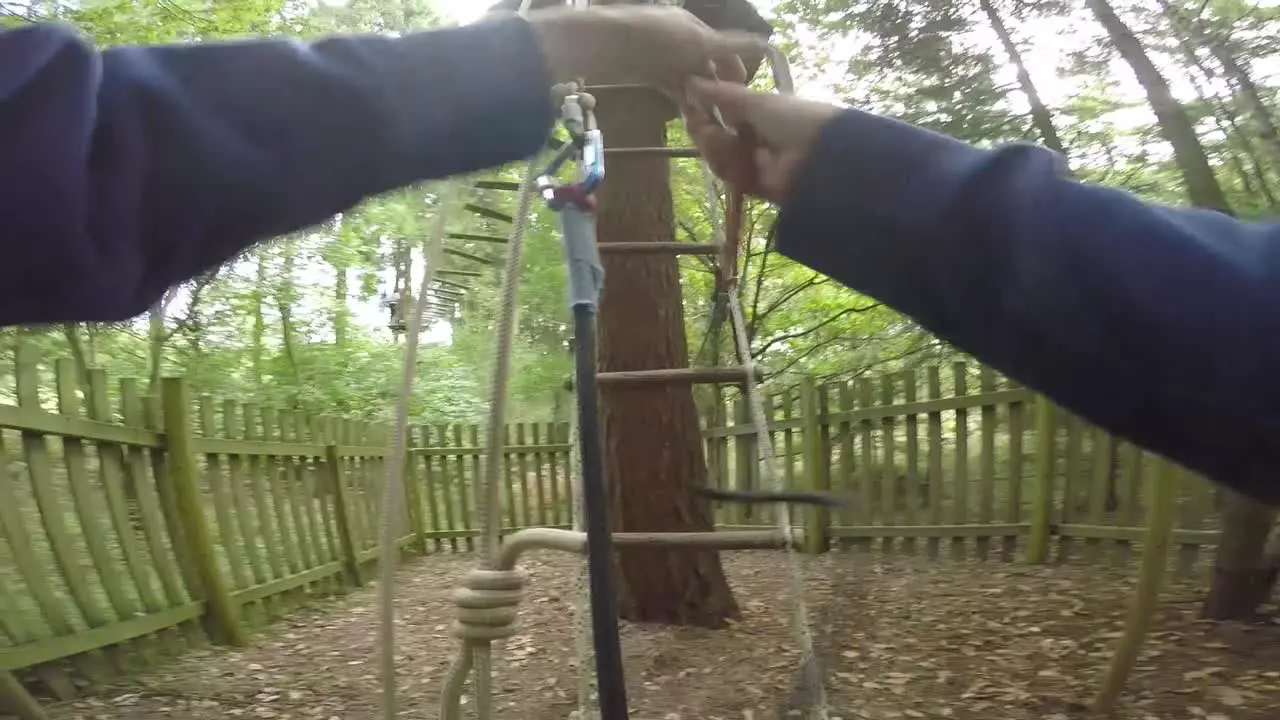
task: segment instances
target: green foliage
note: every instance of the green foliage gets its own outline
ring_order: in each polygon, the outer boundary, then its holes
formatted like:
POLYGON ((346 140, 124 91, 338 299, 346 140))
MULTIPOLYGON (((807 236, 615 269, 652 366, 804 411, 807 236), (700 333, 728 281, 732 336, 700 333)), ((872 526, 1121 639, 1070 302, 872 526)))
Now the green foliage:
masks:
MULTIPOLYGON (((784 0, 775 7, 775 23, 804 91, 823 93, 981 145, 1043 139, 1046 121, 1060 138, 1075 173, 1084 180, 1123 188, 1158 202, 1183 203, 1185 181, 1145 96, 1101 25, 1080 4, 1045 0, 784 0), (1031 91, 1042 97, 1048 118, 1032 117, 1031 91)), ((392 339, 380 301, 408 252, 415 282, 438 199, 431 188, 417 187, 373 199, 328 223, 255 249, 219 272, 174 291, 150 317, 111 327, 9 329, 0 334, 6 347, 22 334, 54 354, 79 353, 85 363, 148 379, 175 372, 190 376, 195 391, 367 418, 386 417, 398 381, 402 346, 392 339)), ((1277 50, 1280 7, 1252 0, 1125 2, 1114 8, 1173 87, 1223 192, 1236 210, 1249 217, 1275 211, 1280 147, 1264 125, 1278 103, 1267 63, 1277 50)), ((790 385, 798 374, 840 377, 949 359, 955 353, 900 315, 779 255, 773 245, 774 208, 750 205, 740 268, 753 354, 790 385)), ((77 4, 6 5, 6 24, 43 20, 70 22, 100 45, 198 41, 259 35, 314 37, 331 32, 401 32, 435 25, 444 19, 428 0, 351 0, 341 4, 297 0, 91 0, 77 4)), ((479 419, 487 402, 499 298, 498 279, 505 245, 451 239, 449 247, 492 260, 491 268, 453 257, 446 265, 485 271, 480 278, 461 278, 469 288, 446 334, 438 324, 422 351, 413 401, 414 417, 431 422, 479 419)), ((529 225, 519 293, 519 331, 512 378, 513 420, 548 420, 571 368, 563 259, 554 216, 541 210, 529 225)), ((705 258, 681 258, 686 328, 694 363, 727 362, 733 346, 726 330, 714 337, 713 275, 705 258)), ((673 162, 673 189, 679 240, 712 241, 713 217, 703 176, 694 162, 673 162)), ((486 236, 506 236, 508 225, 460 213, 451 229, 486 236)), ((475 190, 469 201, 511 212, 515 193, 475 190)), ((678 123, 671 124, 669 144, 689 144, 678 123)), ((508 167, 490 177, 517 181, 524 168, 508 167)))

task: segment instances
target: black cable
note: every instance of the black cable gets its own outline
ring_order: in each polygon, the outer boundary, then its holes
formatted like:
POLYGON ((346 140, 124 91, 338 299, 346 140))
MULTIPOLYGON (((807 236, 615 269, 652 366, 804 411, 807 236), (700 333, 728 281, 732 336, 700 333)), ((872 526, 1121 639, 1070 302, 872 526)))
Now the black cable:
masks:
POLYGON ((628 706, 619 632, 613 549, 609 515, 608 489, 605 480, 598 403, 596 367, 596 316, 594 304, 578 303, 573 306, 574 324, 575 382, 578 405, 583 508, 586 534, 591 616, 600 714, 601 720, 628 720, 628 706))

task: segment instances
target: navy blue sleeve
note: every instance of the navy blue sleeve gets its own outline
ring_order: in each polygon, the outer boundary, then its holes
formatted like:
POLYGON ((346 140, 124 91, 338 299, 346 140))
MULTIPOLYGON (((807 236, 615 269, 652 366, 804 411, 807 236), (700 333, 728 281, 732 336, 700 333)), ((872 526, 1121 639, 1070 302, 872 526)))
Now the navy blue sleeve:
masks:
POLYGON ((851 110, 832 120, 797 177, 779 222, 779 249, 788 256, 896 308, 963 351, 1035 389, 1088 420, 1246 494, 1280 504, 1280 483, 1270 445, 1280 434, 1280 224, 1247 222, 1209 211, 1153 206, 1124 191, 1079 183, 1069 178, 1058 156, 1040 147, 1017 145, 986 151, 903 123, 851 110))
POLYGON ((310 44, 276 40, 118 48, 97 52, 61 26, 36 25, 0 33, 0 217, 5 218, 0 276, 0 324, 123 320, 142 312, 168 288, 236 256, 257 241, 315 224, 369 196, 417 182, 497 165, 535 153, 551 128, 550 76, 532 28, 523 19, 509 18, 463 27, 424 32, 402 38, 337 37, 310 44))

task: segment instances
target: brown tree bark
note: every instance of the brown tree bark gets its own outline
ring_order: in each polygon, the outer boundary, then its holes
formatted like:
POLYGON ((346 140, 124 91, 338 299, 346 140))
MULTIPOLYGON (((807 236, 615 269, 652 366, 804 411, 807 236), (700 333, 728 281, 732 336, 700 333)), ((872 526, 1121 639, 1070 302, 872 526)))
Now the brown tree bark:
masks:
POLYGON ((1201 610, 1202 617, 1217 620, 1252 620, 1258 618, 1258 608, 1268 600, 1276 575, 1273 567, 1274 561, 1263 552, 1276 517, 1276 509, 1255 502, 1227 490, 1223 513, 1223 534, 1215 559, 1211 586, 1201 610))
POLYGON ((1172 94, 1168 83, 1147 54, 1141 43, 1106 0, 1085 0, 1086 5, 1106 31, 1114 47, 1130 67, 1145 93, 1163 135, 1173 148, 1175 162, 1183 178, 1189 200, 1196 206, 1231 214, 1231 209, 1209 163, 1207 155, 1185 110, 1172 94))
MULTIPOLYGON (((1275 127, 1248 74, 1235 62, 1230 53, 1216 38, 1211 37, 1203 30, 1199 21, 1187 18, 1167 0, 1158 0, 1164 15, 1175 31, 1174 39, 1189 66, 1196 68, 1211 83, 1219 74, 1203 61, 1197 51, 1198 47, 1209 47, 1212 54, 1230 75, 1237 89, 1245 92, 1245 100, 1254 118, 1265 151, 1269 154, 1273 166, 1280 167, 1280 146, 1275 127), (1250 87, 1254 95, 1247 94, 1250 87)), ((1236 138, 1240 151, 1249 159, 1254 176, 1250 177, 1235 154, 1228 154, 1228 160, 1236 171, 1246 192, 1252 193, 1254 183, 1270 206, 1275 206, 1276 200, 1270 188, 1263 165, 1254 151, 1252 140, 1240 127, 1234 108, 1215 93, 1211 93, 1192 77, 1192 83, 1199 95, 1213 108, 1221 132, 1228 138, 1236 138), (1232 132, 1221 127, 1225 123, 1232 132)))
MULTIPOLYGON (((1196 206, 1233 214, 1186 111, 1173 96, 1165 79, 1151 60, 1140 42, 1106 0, 1085 0, 1086 4, 1106 31, 1113 45, 1132 70, 1146 94, 1163 135, 1171 145, 1190 200, 1196 206)), ((1265 597, 1258 589, 1266 572, 1263 562, 1263 548, 1275 517, 1275 510, 1236 493, 1227 492, 1223 504, 1223 529, 1221 543, 1216 554, 1212 588, 1201 611, 1206 618, 1251 620, 1265 597)))
MULTIPOLYGON (((695 500, 690 490, 705 483, 706 466, 698 419, 690 385, 602 388, 602 419, 605 448, 605 472, 611 484, 614 530, 620 532, 680 532, 713 530, 713 522, 705 503, 695 500)), ((682 316, 683 302, 677 261, 673 256, 651 255, 605 256, 606 283, 600 310, 599 371, 607 372, 688 367, 689 353, 682 316)), ((739 612, 716 552, 626 547, 618 551, 620 612, 627 620, 719 628, 739 612)), ((629 156, 610 158, 609 176, 599 192, 598 230, 600 243, 675 241, 669 158, 629 156)), ((609 147, 650 147, 666 145, 666 123, 673 109, 658 94, 643 90, 602 91, 596 114, 609 147)))
POLYGON ((1005 52, 1014 66, 1019 87, 1028 100, 1032 124, 1048 148, 1066 157, 1067 151, 1055 127, 1051 113, 1043 101, 1027 69, 1018 46, 994 3, 994 0, 979 0, 979 4, 997 36, 1005 52))
MULTIPOLYGON (((1233 90, 1239 93, 1254 121, 1258 135, 1273 165, 1280 168, 1280 131, 1249 71, 1235 56, 1227 44, 1227 39, 1208 29, 1198 17, 1190 17, 1167 0, 1158 0, 1163 13, 1179 34, 1186 34, 1198 45, 1207 49, 1222 67, 1233 90)), ((1215 74, 1206 73, 1211 79, 1215 74)))

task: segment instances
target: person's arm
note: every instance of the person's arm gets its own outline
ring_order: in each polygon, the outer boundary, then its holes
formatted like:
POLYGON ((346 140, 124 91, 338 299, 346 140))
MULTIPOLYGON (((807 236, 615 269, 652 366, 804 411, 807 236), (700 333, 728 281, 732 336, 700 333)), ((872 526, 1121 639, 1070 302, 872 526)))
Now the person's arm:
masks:
POLYGON ((1280 225, 1240 221, 1215 212, 1153 206, 1123 191, 1073 182, 1057 154, 1020 144, 988 152, 902 123, 851 110, 830 121, 791 184, 780 220, 778 246, 784 254, 902 311, 939 336, 1094 423, 1235 489, 1280 504, 1280 480, 1271 446, 1280 431, 1280 225))
POLYGON ((317 223, 367 197, 418 181, 494 166, 533 154, 545 140, 553 119, 549 72, 535 33, 524 20, 511 18, 397 38, 338 37, 309 44, 287 41, 254 41, 95 50, 63 27, 36 25, 0 33, 0 214, 5 220, 0 278, 0 325, 125 319, 143 312, 168 288, 234 257, 254 242, 317 223))

